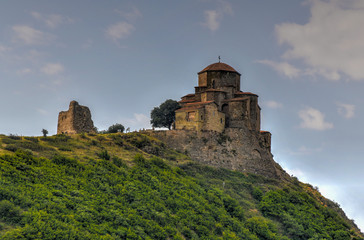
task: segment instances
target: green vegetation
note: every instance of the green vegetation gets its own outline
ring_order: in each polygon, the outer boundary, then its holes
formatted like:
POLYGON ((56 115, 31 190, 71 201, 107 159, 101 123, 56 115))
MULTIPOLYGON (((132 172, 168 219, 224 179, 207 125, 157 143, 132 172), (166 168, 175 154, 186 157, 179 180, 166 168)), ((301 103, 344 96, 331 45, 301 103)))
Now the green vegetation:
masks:
POLYGON ((107 131, 107 133, 113 133, 122 132, 120 133, 124 132, 125 127, 121 124, 117 124, 119 123, 115 124, 109 127, 107 131))
POLYGON ((175 118, 175 110, 179 109, 181 107, 180 106, 177 101, 169 99, 164 102, 158 107, 155 107, 151 112, 151 123, 153 127, 165 127, 169 129, 171 129, 172 123, 174 122, 175 118))
POLYGON ((168 148, 161 141, 139 133, 98 135, 83 134, 72 136, 61 135, 46 137, 7 137, 0 134, 0 239, 255 239, 343 239, 363 239, 353 224, 342 216, 337 205, 321 196, 312 186, 293 180, 289 182, 282 182, 252 174, 246 174, 199 165, 191 161, 184 155, 168 148))
POLYGON ((42 128, 42 133, 44 137, 47 137, 48 131, 49 130, 43 129, 42 128))

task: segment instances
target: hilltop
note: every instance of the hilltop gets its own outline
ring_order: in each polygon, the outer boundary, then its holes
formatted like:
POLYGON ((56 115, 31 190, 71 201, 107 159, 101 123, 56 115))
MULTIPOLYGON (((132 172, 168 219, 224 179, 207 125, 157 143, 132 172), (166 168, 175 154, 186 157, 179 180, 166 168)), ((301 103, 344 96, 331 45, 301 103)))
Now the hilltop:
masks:
POLYGON ((312 185, 301 183, 295 177, 284 180, 208 166, 193 161, 183 152, 169 148, 167 144, 149 135, 141 133, 93 134, 59 135, 48 137, 25 137, 0 135, 0 239, 364 239, 363 236, 353 222, 347 219, 344 213, 337 204, 325 198, 312 185))

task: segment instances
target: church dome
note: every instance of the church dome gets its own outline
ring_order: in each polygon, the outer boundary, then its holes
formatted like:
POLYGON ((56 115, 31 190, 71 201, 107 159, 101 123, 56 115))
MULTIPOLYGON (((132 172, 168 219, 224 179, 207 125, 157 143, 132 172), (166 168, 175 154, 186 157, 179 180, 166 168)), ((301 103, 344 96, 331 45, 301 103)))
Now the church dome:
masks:
POLYGON ((234 68, 227 64, 219 62, 215 63, 214 63, 208 66, 198 73, 199 74, 210 71, 222 71, 233 72, 238 74, 241 75, 241 74, 234 69, 234 68))

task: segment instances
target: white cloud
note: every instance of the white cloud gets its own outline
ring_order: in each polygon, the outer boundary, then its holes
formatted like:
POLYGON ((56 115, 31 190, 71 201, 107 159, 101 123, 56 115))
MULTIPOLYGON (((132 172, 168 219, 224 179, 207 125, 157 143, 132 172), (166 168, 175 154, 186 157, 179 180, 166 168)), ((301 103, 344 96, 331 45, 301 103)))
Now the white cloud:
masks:
POLYGON ((215 10, 207 10, 204 12, 205 18, 205 22, 202 24, 212 31, 216 31, 219 27, 220 25, 220 21, 222 17, 222 15, 215 10))
POLYGON ((135 29, 133 25, 126 22, 119 22, 115 24, 108 27, 106 31, 106 35, 114 41, 116 42, 121 39, 128 37, 132 32, 135 29))
POLYGON ((42 115, 47 115, 48 113, 46 110, 38 108, 39 109, 36 109, 37 112, 42 115))
POLYGON ((29 74, 33 72, 30 68, 24 68, 22 69, 17 71, 17 74, 20 75, 25 75, 29 74))
POLYGON ((230 3, 226 1, 222 0, 218 1, 218 6, 219 5, 216 10, 205 10, 204 13, 204 22, 201 24, 206 27, 213 32, 217 30, 220 26, 220 22, 221 22, 225 14, 232 15, 233 15, 233 12, 232 7, 230 3))
POLYGON ((0 54, 10 51, 12 49, 10 47, 6 47, 6 46, 0 44, 0 54))
POLYGON ((119 15, 123 17, 127 20, 131 22, 133 22, 137 20, 137 19, 142 17, 142 15, 140 11, 135 7, 132 7, 132 10, 128 12, 122 11, 117 9, 115 10, 119 15))
POLYGON ((283 106, 283 104, 272 100, 264 102, 265 103, 263 104, 269 108, 275 109, 282 108, 283 106))
POLYGON ((337 103, 337 110, 339 114, 345 118, 349 119, 354 117, 355 113, 355 105, 349 104, 337 103))
POLYGON ((279 73, 288 77, 289 78, 293 78, 297 77, 301 74, 301 70, 290 64, 286 62, 276 62, 269 60, 259 60, 255 62, 267 65, 274 69, 275 70, 279 73))
POLYGON ((92 47, 93 43, 93 40, 89 39, 84 43, 82 44, 82 48, 86 49, 92 47))
POLYGON ((56 14, 44 15, 37 12, 31 12, 31 15, 38 20, 42 21, 45 24, 49 27, 51 28, 55 28, 61 24, 66 23, 72 23, 73 21, 71 18, 56 14))
POLYGON ((320 131, 329 129, 333 128, 333 124, 328 122, 325 122, 324 115, 323 113, 322 113, 318 110, 311 107, 307 107, 304 109, 299 111, 299 117, 300 117, 302 121, 300 125, 301 128, 316 130, 320 130, 320 131))
POLYGON ((314 153, 317 153, 322 151, 322 147, 314 148, 312 148, 304 146, 300 146, 298 149, 294 150, 290 150, 287 152, 291 155, 310 155, 314 153))
POLYGON ((231 15, 235 14, 233 12, 233 10, 232 5, 228 2, 223 0, 219 0, 218 2, 220 11, 221 11, 226 14, 231 15))
POLYGON ((125 128, 129 127, 132 129, 138 130, 141 129, 151 129, 150 118, 144 114, 138 113, 134 113, 133 118, 126 119, 122 119, 122 121, 121 121, 125 127, 125 128))
POLYGON ((287 60, 291 60, 295 59, 302 60, 306 67, 305 71, 309 72, 314 75, 319 75, 331 80, 338 80, 345 76, 355 80, 364 80, 364 31, 361 31, 364 21, 364 9, 362 0, 341 1, 335 0, 329 0, 327 1, 320 0, 310 1, 311 6, 311 16, 308 23, 302 25, 294 23, 284 23, 276 25, 275 29, 279 43, 289 46, 283 56, 287 60))
POLYGON ((64 68, 62 64, 56 63, 47 63, 41 68, 41 72, 47 75, 56 75, 62 73, 64 70, 64 68))
POLYGON ((44 44, 48 42, 51 38, 51 35, 42 32, 26 25, 16 25, 12 27, 12 28, 14 35, 14 39, 27 45, 35 45, 44 44))

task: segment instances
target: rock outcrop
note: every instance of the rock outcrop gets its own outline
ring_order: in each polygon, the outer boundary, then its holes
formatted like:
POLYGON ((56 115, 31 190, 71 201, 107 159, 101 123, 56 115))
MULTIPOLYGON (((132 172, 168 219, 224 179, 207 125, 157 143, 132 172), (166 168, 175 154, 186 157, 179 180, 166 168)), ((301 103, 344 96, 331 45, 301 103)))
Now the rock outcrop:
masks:
POLYGON ((91 113, 88 107, 79 105, 77 101, 71 101, 69 107, 69 111, 63 111, 59 113, 58 121, 57 134, 71 134, 84 133, 82 132, 88 133, 95 132, 95 128, 92 121, 91 117, 91 113))
POLYGON ((164 142, 170 147, 186 154, 191 157, 192 160, 212 166, 225 168, 242 172, 249 172, 276 179, 289 179, 289 175, 274 161, 273 156, 270 151, 270 144, 265 145, 261 139, 261 135, 256 131, 252 131, 242 128, 228 128, 222 133, 210 131, 200 131, 200 132, 184 130, 156 131, 146 133, 164 142))

